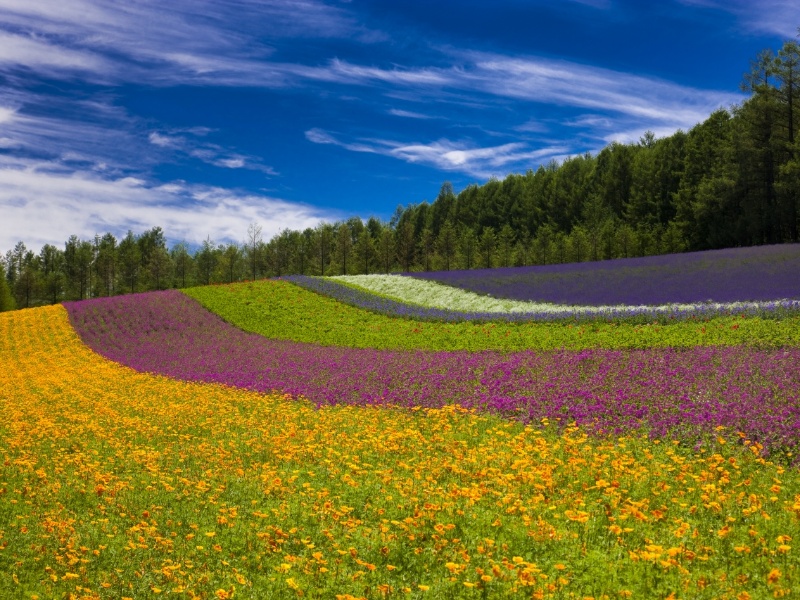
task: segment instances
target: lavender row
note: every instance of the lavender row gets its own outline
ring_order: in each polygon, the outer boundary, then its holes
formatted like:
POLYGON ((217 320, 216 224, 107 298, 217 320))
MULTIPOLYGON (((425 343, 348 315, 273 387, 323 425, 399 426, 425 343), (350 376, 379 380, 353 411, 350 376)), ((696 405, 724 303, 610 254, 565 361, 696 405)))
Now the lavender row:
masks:
POLYGON ((638 431, 695 442, 711 436, 716 425, 743 432, 769 449, 795 449, 800 429, 800 349, 760 350, 745 347, 635 350, 626 352, 603 350, 498 353, 391 351, 330 347, 268 339, 236 329, 179 292, 166 291, 65 304, 74 327, 88 345, 103 356, 143 372, 156 373, 184 380, 220 383, 265 392, 278 390, 309 399, 318 404, 394 405, 434 407, 454 403, 511 416, 529 422, 545 418, 567 420, 614 435, 638 431))
POLYGON ((800 300, 800 244, 778 245, 720 250, 593 262, 526 267, 486 269, 408 274, 413 276, 496 297, 518 300, 587 305, 654 305, 674 303, 761 301, 772 301, 777 299, 800 300))
POLYGON ((296 275, 279 278, 306 289, 332 298, 349 305, 389 316, 429 321, 450 322, 461 322, 465 321, 482 322, 498 321, 517 322, 596 321, 650 321, 654 320, 669 321, 739 315, 773 317, 797 314, 800 310, 800 300, 781 300, 754 302, 727 307, 714 303, 687 305, 637 306, 607 306, 596 308, 577 306, 572 310, 555 311, 545 308, 538 311, 514 312, 474 312, 451 310, 415 305, 384 297, 340 282, 334 279, 296 275))

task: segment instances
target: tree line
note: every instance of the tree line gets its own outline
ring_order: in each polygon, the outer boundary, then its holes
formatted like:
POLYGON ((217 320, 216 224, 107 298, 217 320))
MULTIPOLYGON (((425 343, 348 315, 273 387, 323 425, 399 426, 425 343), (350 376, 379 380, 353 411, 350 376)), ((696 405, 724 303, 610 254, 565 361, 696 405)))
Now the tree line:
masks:
POLYGON ((388 223, 371 216, 366 222, 357 217, 300 231, 285 229, 266 241, 258 224, 251 224, 243 243, 216 244, 209 238, 191 252, 186 242, 167 247, 165 234, 159 226, 137 235, 130 231, 119 241, 110 232, 86 241, 72 235, 61 249, 48 243, 37 254, 21 242, 0 258, 0 310, 117 294, 297 274, 320 275, 538 265, 800 241, 800 135, 800 44, 787 40, 776 54, 767 49, 756 56, 741 85, 750 96, 740 105, 716 111, 689 131, 658 139, 649 131, 635 144, 612 143, 596 155, 584 154, 480 185, 469 185, 458 193, 445 181, 434 201, 398 207, 388 223))

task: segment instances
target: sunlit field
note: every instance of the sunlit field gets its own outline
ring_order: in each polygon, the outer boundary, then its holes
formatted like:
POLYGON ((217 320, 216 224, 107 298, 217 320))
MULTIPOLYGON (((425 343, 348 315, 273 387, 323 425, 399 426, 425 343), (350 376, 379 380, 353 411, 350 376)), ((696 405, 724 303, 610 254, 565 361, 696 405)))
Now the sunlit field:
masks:
POLYGON ((422 323, 358 309, 282 281, 192 289, 199 302, 178 292, 151 293, 0 314, 0 597, 5 598, 463 598, 788 598, 800 590, 796 540, 800 517, 800 477, 796 464, 798 392, 796 325, 791 318, 730 317, 665 325, 599 324, 597 328, 552 324, 422 323), (529 341, 562 334, 574 342, 527 352, 502 346, 503 327, 529 341), (387 346, 348 343, 366 322, 387 346), (649 337, 638 346, 614 346, 615 326, 630 339, 644 329, 649 337), (407 328, 431 328, 418 346, 406 347, 407 328), (715 334, 714 343, 672 344, 671 339, 702 339, 715 334), (376 371, 358 379, 371 360, 376 371))

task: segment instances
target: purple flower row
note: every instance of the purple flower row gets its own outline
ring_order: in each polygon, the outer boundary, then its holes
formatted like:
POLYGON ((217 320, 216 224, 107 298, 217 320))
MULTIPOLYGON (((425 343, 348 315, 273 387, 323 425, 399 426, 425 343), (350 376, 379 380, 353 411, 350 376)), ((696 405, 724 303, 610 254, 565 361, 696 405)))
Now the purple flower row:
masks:
POLYGON ((507 415, 529 422, 546 418, 567 420, 614 435, 645 430, 656 436, 669 436, 693 443, 713 435, 713 428, 720 425, 745 433, 769 449, 789 449, 797 446, 800 422, 800 349, 760 350, 745 347, 635 350, 626 352, 603 350, 499 353, 396 351, 327 347, 266 338, 238 330, 178 291, 169 291, 65 303, 73 326, 91 348, 108 358, 140 371, 160 374, 183 380, 221 383, 263 392, 278 391, 308 398, 319 405, 346 403, 360 405, 440 406, 453 403, 507 415))
POLYGON ((709 304, 697 304, 691 307, 671 306, 667 307, 645 306, 626 306, 598 308, 593 310, 583 307, 573 312, 538 311, 505 313, 493 312, 470 312, 418 306, 379 296, 368 291, 355 288, 333 279, 295 275, 280 278, 306 289, 329 297, 346 304, 388 316, 430 321, 449 322, 471 321, 476 322, 490 322, 495 321, 517 322, 590 321, 594 320, 613 321, 669 321, 696 318, 709 318, 729 315, 772 316, 795 314, 800 310, 800 300, 778 300, 756 305, 722 308, 709 304))
POLYGON ((608 305, 656 305, 674 303, 765 301, 780 299, 800 299, 800 244, 786 244, 612 260, 587 263, 407 274, 479 293, 509 299, 593 306, 608 305))

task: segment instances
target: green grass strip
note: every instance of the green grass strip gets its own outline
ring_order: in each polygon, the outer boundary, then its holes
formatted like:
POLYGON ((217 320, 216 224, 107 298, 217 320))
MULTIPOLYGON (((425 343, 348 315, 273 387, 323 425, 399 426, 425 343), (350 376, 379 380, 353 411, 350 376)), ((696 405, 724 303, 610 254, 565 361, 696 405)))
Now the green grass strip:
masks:
POLYGON ((744 345, 760 347, 792 347, 800 345, 800 316, 777 319, 726 317, 700 321, 689 320, 666 324, 637 324, 613 322, 583 323, 438 323, 388 317, 344 304, 284 281, 267 280, 237 284, 192 288, 183 291, 235 326, 267 337, 334 346, 387 349, 418 349, 447 351, 466 350, 470 351, 491 350, 501 351, 604 348, 615 349, 725 345, 744 345))

